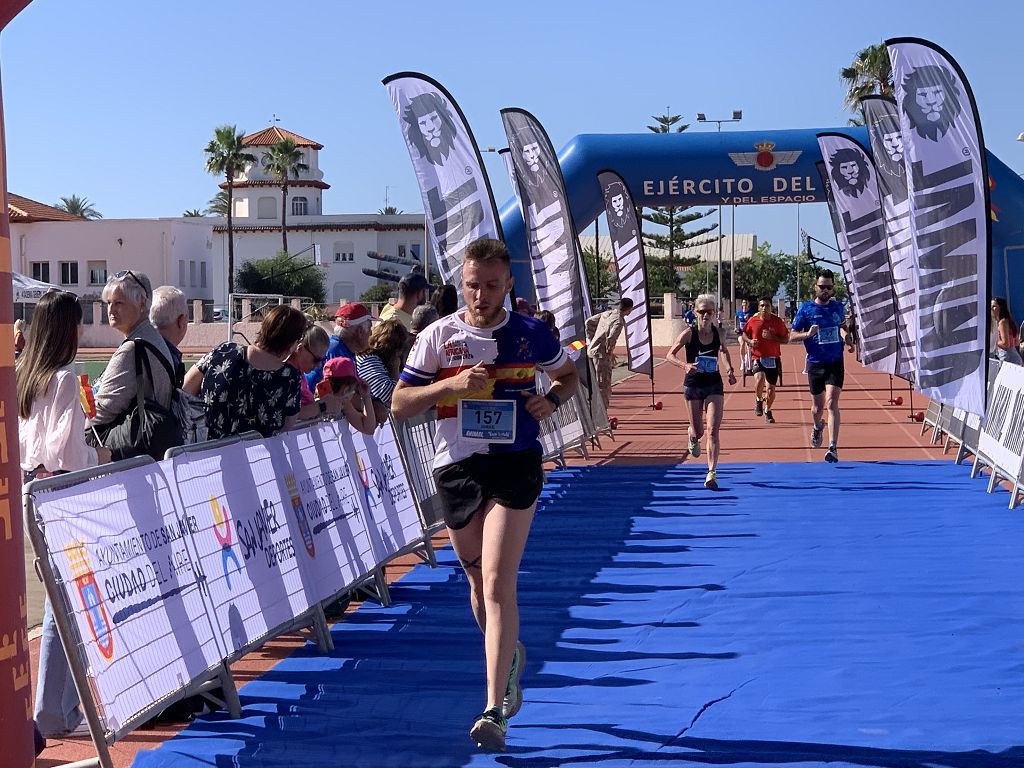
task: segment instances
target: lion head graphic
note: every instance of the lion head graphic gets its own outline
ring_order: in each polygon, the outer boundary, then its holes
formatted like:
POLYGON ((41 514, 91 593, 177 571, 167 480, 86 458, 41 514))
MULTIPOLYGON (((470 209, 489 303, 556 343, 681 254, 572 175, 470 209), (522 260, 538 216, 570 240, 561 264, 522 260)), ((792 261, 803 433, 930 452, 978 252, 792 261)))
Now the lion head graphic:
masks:
POLYGON ((863 192, 869 179, 869 171, 868 166, 862 154, 853 148, 841 148, 829 157, 830 174, 836 189, 848 196, 857 197, 863 192))
POLYGON ((937 65, 926 65, 913 70, 904 79, 902 85, 904 93, 901 107, 915 130, 922 138, 937 141, 944 136, 962 109, 960 89, 957 80, 948 68, 937 65))
POLYGON ((447 103, 439 94, 428 92, 413 97, 403 111, 403 118, 407 125, 409 138, 421 155, 434 165, 442 165, 447 159, 453 147, 456 130, 455 123, 447 103))

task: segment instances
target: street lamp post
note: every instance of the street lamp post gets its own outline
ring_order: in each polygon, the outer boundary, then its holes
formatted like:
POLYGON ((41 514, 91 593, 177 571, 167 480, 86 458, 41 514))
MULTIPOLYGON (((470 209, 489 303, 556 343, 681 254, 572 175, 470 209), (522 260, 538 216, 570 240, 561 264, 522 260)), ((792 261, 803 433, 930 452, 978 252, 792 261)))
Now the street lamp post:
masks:
MULTIPOLYGON (((718 224, 719 238, 717 274, 718 275, 717 292, 717 302, 720 311, 722 306, 722 241, 723 237, 722 232, 722 212, 720 204, 718 207, 718 224)), ((721 127, 722 123, 731 122, 739 122, 742 118, 742 110, 733 110, 731 119, 710 119, 706 117, 705 113, 697 112, 697 122, 706 123, 712 122, 717 124, 717 132, 721 134, 721 127)), ((735 275, 733 273, 731 281, 734 287, 735 275)), ((735 302, 734 288, 731 295, 733 296, 732 303, 735 302)), ((732 309, 734 312, 734 305, 732 309)))

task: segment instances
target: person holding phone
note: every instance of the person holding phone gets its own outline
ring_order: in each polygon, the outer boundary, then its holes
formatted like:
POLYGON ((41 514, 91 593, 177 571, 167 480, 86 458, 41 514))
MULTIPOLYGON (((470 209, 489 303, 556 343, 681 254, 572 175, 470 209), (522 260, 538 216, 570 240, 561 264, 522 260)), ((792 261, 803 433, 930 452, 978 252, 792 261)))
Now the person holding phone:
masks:
POLYGON ((824 410, 828 410, 829 446, 824 458, 829 463, 838 463, 838 443, 840 428, 840 397, 844 381, 843 346, 853 351, 852 339, 844 329, 845 311, 843 305, 833 297, 835 286, 834 273, 828 269, 818 270, 816 281, 816 299, 803 303, 793 320, 790 342, 803 342, 807 353, 807 372, 809 388, 812 398, 812 430, 810 444, 812 448, 820 448, 825 427, 824 410))
POLYGON ((687 455, 700 457, 702 437, 707 433, 708 469, 704 487, 713 490, 718 490, 717 467, 720 450, 720 428, 723 416, 724 388, 719 361, 723 357, 727 368, 729 384, 735 386, 736 380, 729 350, 723 344, 718 329, 713 322, 716 316, 716 298, 710 294, 702 294, 695 301, 696 323, 684 329, 666 356, 666 360, 684 370, 684 394, 690 417, 687 455), (678 352, 685 350, 685 360, 678 357, 678 352))
POLYGON ((550 416, 577 388, 577 370, 546 325, 534 318, 504 309, 504 302, 512 287, 508 249, 500 240, 482 239, 469 244, 463 257, 462 286, 465 308, 435 322, 419 333, 391 398, 394 419, 408 419, 436 406, 434 477, 453 547, 469 580, 471 607, 484 637, 486 672, 486 703, 470 729, 471 740, 484 749, 504 752, 508 719, 518 712, 523 700, 520 680, 525 662, 525 648, 519 640, 517 573, 544 480, 538 422, 550 416), (544 395, 536 390, 537 370, 546 372, 553 383, 544 395))

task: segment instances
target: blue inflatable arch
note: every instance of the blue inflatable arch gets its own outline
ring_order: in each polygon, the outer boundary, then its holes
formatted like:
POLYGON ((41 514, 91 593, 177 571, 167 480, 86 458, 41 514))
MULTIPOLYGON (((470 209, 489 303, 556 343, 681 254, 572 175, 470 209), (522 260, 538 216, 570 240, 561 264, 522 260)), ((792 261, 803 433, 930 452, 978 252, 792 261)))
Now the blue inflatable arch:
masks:
MULTIPOLYGON (((681 205, 706 206, 826 202, 815 163, 822 159, 816 136, 821 131, 844 133, 869 148, 870 144, 865 128, 850 127, 764 131, 732 131, 724 133, 634 134, 609 135, 587 134, 577 135, 562 149, 559 158, 577 231, 587 228, 604 209, 596 178, 598 171, 614 168, 625 179, 636 202, 644 206, 681 205)), ((991 294, 1008 298, 1017 322, 1024 318, 1024 180, 989 152, 988 163, 993 211, 991 294)), ((528 260, 523 220, 514 198, 505 203, 501 211, 502 228, 513 259, 513 272, 517 285, 532 288, 532 273, 528 260)))

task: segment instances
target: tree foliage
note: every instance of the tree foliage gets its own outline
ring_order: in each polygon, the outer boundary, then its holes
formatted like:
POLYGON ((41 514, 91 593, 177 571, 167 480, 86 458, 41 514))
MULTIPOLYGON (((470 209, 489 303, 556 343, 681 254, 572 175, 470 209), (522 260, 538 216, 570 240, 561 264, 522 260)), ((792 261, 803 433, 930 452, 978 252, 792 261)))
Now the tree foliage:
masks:
POLYGON ((229 211, 230 205, 228 189, 217 191, 215 196, 208 201, 207 207, 204 212, 205 215, 220 216, 227 216, 229 211))
POLYGON ((203 217, 204 214, 198 209, 190 209, 183 212, 183 217, 203 217))
POLYGON ((281 222, 282 248, 284 252, 288 252, 287 237, 287 222, 288 190, 290 178, 298 179, 302 173, 308 170, 309 166, 302 161, 303 153, 291 138, 283 138, 271 145, 262 158, 262 168, 279 183, 282 194, 281 222))
MULTIPOLYGON (((661 207, 645 209, 642 219, 666 230, 643 233, 646 246, 668 251, 667 260, 671 268, 680 264, 685 266, 696 263, 696 259, 687 258, 682 251, 691 247, 717 241, 721 236, 704 237, 718 228, 716 223, 690 231, 684 229, 685 225, 703 218, 715 212, 716 208, 703 211, 691 210, 689 206, 665 206, 661 207)), ((651 131, 657 133, 678 133, 687 129, 689 124, 681 123, 682 116, 669 114, 667 109, 666 114, 652 117, 656 124, 646 126, 651 131)))
POLYGON ((274 257, 245 262, 238 271, 237 284, 240 290, 247 293, 280 294, 292 297, 304 297, 312 299, 314 303, 324 303, 326 296, 323 270, 315 265, 311 258, 301 257, 295 258, 280 250, 274 257))
POLYGON ((88 198, 75 195, 67 197, 61 197, 59 201, 54 207, 67 212, 72 215, 81 217, 85 219, 94 220, 103 218, 102 214, 98 212, 92 203, 88 198))
POLYGON ((370 303, 385 303, 391 298, 395 288, 387 284, 379 284, 369 287, 360 297, 360 301, 370 303))
POLYGON ((399 215, 405 212, 392 205, 388 205, 378 210, 378 214, 383 215, 399 215))
POLYGON ((882 42, 865 48, 858 52, 850 66, 841 69, 840 77, 846 90, 843 105, 848 109, 855 112, 859 110, 859 100, 865 96, 876 94, 892 97, 894 92, 891 64, 886 47, 882 42))
POLYGON ((585 248, 582 255, 592 307, 596 307, 599 299, 618 296, 619 292, 619 284, 611 253, 600 253, 600 262, 593 248, 585 248))
POLYGON ((205 170, 212 175, 224 177, 226 182, 227 204, 226 214, 227 218, 228 242, 227 276, 228 294, 234 293, 234 273, 232 187, 234 177, 245 171, 248 166, 256 162, 256 158, 245 151, 244 132, 239 130, 233 125, 223 125, 215 128, 214 138, 210 140, 204 150, 206 156, 205 170))

